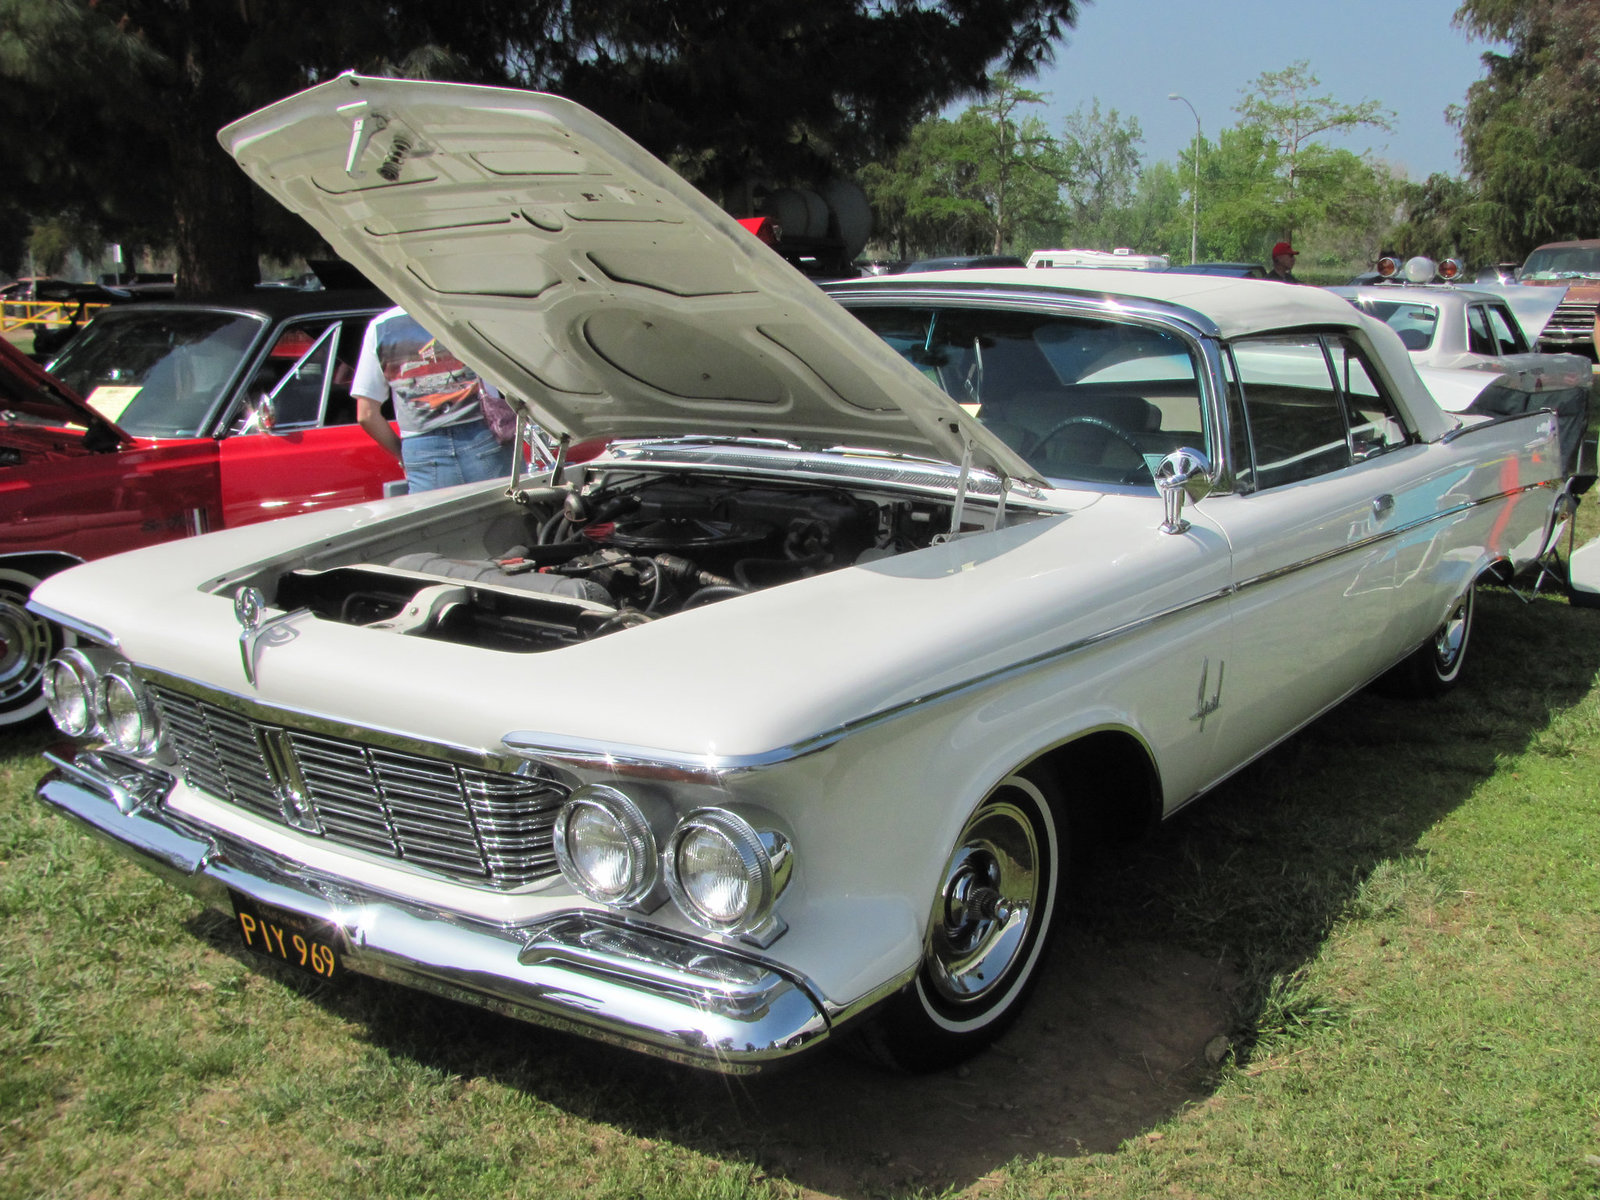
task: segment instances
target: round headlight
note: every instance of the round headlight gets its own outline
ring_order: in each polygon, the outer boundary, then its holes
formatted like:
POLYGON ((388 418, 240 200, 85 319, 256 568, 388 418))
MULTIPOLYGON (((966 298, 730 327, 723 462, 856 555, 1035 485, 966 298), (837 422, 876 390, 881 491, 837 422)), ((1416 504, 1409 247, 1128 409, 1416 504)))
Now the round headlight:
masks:
POLYGON ((655 889, 658 879, 657 842, 649 822, 634 799, 613 788, 590 784, 574 791, 558 814, 553 831, 554 851, 562 874, 575 889, 598 903, 625 906, 640 904, 655 889))
POLYGON ((101 672, 109 663, 99 661, 106 652, 90 652, 74 647, 65 650, 47 665, 42 684, 48 711, 59 730, 71 737, 85 737, 95 734, 97 727, 95 700, 97 685, 101 672))
POLYGON ((674 831, 667 859, 667 883, 673 898, 689 920, 714 933, 759 935, 772 926, 772 908, 787 882, 791 864, 789 844, 782 834, 769 830, 759 832, 739 814, 723 809, 701 809, 686 816, 674 831))
POLYGON ((120 663, 101 675, 95 693, 95 711, 101 734, 112 746, 130 755, 147 755, 155 751, 159 738, 159 723, 153 699, 145 686, 135 675, 128 663, 120 663))

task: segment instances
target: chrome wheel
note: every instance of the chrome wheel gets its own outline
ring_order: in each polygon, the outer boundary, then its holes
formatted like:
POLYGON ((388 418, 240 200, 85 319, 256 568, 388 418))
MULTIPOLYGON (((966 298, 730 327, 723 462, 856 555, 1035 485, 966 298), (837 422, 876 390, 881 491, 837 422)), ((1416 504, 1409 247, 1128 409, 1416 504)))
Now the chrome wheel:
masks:
POLYGON ((1459 671, 1464 659, 1471 627, 1474 593, 1469 590, 1452 608, 1445 621, 1435 635, 1433 642, 1434 668, 1441 682, 1452 682, 1459 671))
POLYGON ((46 665, 70 638, 47 620, 27 610, 26 603, 38 579, 21 571, 0 568, 0 726, 14 724, 30 718, 43 710, 42 682, 46 665))
POLYGON ((1047 775, 1035 768, 1003 778, 966 820, 937 879, 924 941, 923 958, 913 984, 882 1006, 859 1028, 851 1043, 860 1053, 884 1065, 908 1071, 927 1071, 949 1066, 978 1052, 1002 1033, 1016 1015, 1034 980, 1053 923, 1066 831, 1057 816, 1062 810, 1047 775))
POLYGON ((942 1007, 959 1008, 980 1001, 1008 977, 1028 940, 1028 932, 1038 909, 1041 878, 1038 841, 1028 816, 1013 803, 990 803, 973 814, 947 864, 930 924, 925 966, 927 983, 942 1007))

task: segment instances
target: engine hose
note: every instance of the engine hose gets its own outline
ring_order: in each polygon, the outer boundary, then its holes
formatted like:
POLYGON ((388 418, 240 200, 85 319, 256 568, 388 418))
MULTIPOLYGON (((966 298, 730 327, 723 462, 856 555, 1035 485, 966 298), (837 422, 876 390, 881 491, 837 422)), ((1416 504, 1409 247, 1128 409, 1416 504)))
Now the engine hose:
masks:
MULTIPOLYGON (((538 529, 538 540, 541 545, 557 544, 556 534, 560 526, 567 523, 564 511, 558 510, 555 514, 543 523, 538 529)), ((562 542, 573 541, 577 540, 574 534, 569 531, 568 535, 559 539, 562 542)))
POLYGON ((659 554, 654 556, 652 561, 668 576, 678 582, 694 584, 700 588, 736 586, 733 580, 701 569, 689 560, 669 554, 659 554))

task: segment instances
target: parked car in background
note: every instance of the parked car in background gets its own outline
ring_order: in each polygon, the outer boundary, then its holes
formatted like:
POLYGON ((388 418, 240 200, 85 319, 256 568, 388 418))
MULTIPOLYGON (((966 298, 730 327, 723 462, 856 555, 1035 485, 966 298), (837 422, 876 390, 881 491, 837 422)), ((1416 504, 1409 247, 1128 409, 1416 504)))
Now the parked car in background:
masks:
POLYGON ((929 258, 913 261, 900 267, 900 273, 919 273, 933 271, 984 269, 1018 267, 1024 266, 1023 260, 1014 256, 1004 255, 959 255, 929 258))
POLYGON ((1518 282, 1525 286, 1564 288, 1564 295, 1540 337, 1540 347, 1549 350, 1583 354, 1594 360, 1600 357, 1600 331, 1597 327, 1597 307, 1600 303, 1600 238, 1543 244, 1528 255, 1518 275, 1518 282))
POLYGON ((379 497, 404 474, 356 423, 347 383, 367 320, 388 303, 377 293, 257 292, 238 302, 142 304, 106 310, 92 320, 48 375, 7 343, 0 347, 0 384, 6 395, 0 418, 0 727, 26 719, 42 710, 41 681, 46 664, 74 635, 25 610, 37 582, 75 563, 186 535, 379 497))
POLYGON ((52 714, 81 748, 54 756, 39 796, 234 918, 239 944, 326 980, 363 973, 717 1071, 751 1071, 847 1033, 885 1063, 922 1070, 972 1055, 1006 1028, 1034 984, 1080 844, 1165 818, 1373 679, 1430 695, 1455 685, 1470 652, 1475 590, 1541 555, 1566 471, 1554 415, 1451 416, 1433 404, 1394 331, 1318 288, 1157 272, 962 270, 811 285, 634 142, 580 106, 546 94, 345 75, 233 124, 221 136, 240 164, 541 424, 572 441, 609 439, 592 463, 178 541, 53 575, 30 608, 82 639, 49 667, 52 714))
POLYGON ((1076 249, 1041 249, 1031 253, 1026 264, 1029 268, 1103 268, 1149 270, 1168 270, 1170 261, 1166 255, 1135 254, 1130 248, 1118 248, 1112 251, 1076 249))
POLYGON ((1454 412, 1466 409, 1486 387, 1508 372, 1526 376, 1521 390, 1541 392, 1553 401, 1561 391, 1578 389, 1587 394, 1592 384, 1592 363, 1580 355, 1534 352, 1546 320, 1561 298, 1560 290, 1507 287, 1491 292, 1480 286, 1377 284, 1359 287, 1335 287, 1327 289, 1394 329, 1441 406, 1454 412))

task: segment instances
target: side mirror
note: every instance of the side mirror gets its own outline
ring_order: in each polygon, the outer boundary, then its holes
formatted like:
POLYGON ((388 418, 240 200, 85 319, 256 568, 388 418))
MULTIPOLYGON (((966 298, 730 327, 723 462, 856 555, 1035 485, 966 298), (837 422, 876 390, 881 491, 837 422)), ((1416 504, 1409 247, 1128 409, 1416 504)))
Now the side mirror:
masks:
POLYGON ((1178 534, 1185 532, 1191 525, 1182 516, 1182 508, 1186 498, 1192 502, 1199 502, 1211 493, 1214 487, 1213 468, 1208 458, 1201 450, 1182 446, 1165 457, 1158 466, 1154 476, 1156 485, 1163 499, 1165 519, 1160 527, 1163 533, 1178 534))

